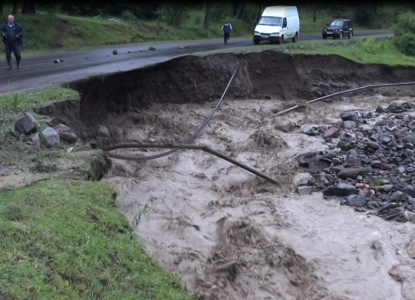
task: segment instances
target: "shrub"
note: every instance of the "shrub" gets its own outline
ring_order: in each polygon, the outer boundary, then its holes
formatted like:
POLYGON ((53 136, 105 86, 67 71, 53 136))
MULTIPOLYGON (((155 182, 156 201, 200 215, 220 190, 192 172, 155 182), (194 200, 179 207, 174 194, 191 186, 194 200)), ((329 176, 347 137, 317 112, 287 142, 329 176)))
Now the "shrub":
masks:
POLYGON ((415 14, 413 13, 409 13, 409 12, 403 14, 399 16, 398 20, 394 27, 395 36, 400 36, 405 34, 406 33, 410 33, 415 34, 415 14))
POLYGON ((415 34, 407 32, 403 34, 395 37, 394 40, 395 44, 401 53, 402 53, 409 56, 415 56, 415 34))

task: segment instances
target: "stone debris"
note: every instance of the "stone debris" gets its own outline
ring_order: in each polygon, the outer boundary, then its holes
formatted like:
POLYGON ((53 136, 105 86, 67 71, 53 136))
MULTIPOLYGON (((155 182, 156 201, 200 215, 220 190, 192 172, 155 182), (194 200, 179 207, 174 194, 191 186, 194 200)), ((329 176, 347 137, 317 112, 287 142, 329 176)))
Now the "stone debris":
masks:
POLYGON ((305 193, 311 190, 322 191, 324 197, 343 197, 342 204, 353 206, 360 212, 367 210, 374 210, 377 215, 387 220, 393 220, 401 222, 408 221, 408 213, 415 213, 415 115, 405 113, 415 111, 415 104, 408 102, 403 103, 391 103, 387 108, 377 107, 374 112, 352 111, 347 111, 340 114, 341 126, 333 126, 323 133, 316 130, 317 126, 307 126, 302 130, 305 134, 325 139, 329 145, 328 150, 312 153, 306 153, 299 156, 297 161, 300 166, 307 169, 315 178, 314 182, 309 182, 307 188, 302 187, 300 192, 305 193))

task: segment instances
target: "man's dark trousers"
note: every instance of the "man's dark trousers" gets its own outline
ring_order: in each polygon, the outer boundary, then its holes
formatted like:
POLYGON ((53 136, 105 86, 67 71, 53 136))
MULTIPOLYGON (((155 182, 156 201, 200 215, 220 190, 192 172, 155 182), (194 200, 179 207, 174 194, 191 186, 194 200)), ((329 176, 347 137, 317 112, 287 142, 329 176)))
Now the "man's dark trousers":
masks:
POLYGON ((224 32, 224 41, 226 44, 229 39, 230 35, 230 33, 229 32, 224 32))
POLYGON ((18 41, 15 42, 6 42, 5 45, 6 59, 10 67, 11 65, 11 54, 13 53, 16 59, 17 65, 19 68, 21 57, 18 41))

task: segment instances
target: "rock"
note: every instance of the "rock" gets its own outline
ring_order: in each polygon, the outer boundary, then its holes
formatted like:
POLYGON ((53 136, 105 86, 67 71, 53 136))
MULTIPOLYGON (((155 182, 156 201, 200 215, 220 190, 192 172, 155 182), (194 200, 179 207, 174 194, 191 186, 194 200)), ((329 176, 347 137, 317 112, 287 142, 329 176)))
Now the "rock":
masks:
POLYGON ((350 195, 349 197, 348 195, 347 202, 346 200, 347 205, 357 207, 364 207, 368 201, 366 197, 359 195, 350 195))
POLYGON ((152 46, 151 45, 148 49, 151 51, 156 51, 156 48, 152 46))
POLYGON ((316 159, 316 154, 314 153, 304 153, 306 154, 302 154, 297 157, 297 162, 299 163, 300 167, 308 168, 310 163, 316 159))
POLYGON ((359 175, 363 175, 368 173, 371 172, 371 169, 367 168, 346 168, 338 173, 337 176, 342 179, 348 179, 346 178, 356 179, 359 175))
POLYGON ((394 136, 392 135, 386 134, 382 134, 381 136, 380 134, 379 141, 380 141, 385 144, 389 144, 394 138, 394 136))
POLYGON ((335 138, 339 137, 340 133, 340 128, 335 126, 332 126, 324 133, 323 138, 327 140, 334 138, 335 138))
POLYGON ((386 111, 393 113, 402 113, 406 111, 404 108, 396 103, 391 103, 386 109, 386 111))
POLYGON ((366 144, 367 148, 375 150, 379 149, 379 145, 376 143, 371 141, 367 141, 366 144))
POLYGON ((344 121, 343 123, 343 127, 347 129, 352 129, 357 127, 357 126, 356 122, 352 121, 344 121))
POLYGON ((26 113, 16 121, 15 124, 14 128, 17 133, 22 134, 29 135, 29 134, 37 132, 37 126, 36 121, 34 117, 31 113, 26 113))
POLYGON ((308 125, 304 127, 303 132, 303 133, 311 136, 315 136, 319 134, 320 133, 319 131, 319 127, 311 125, 308 125))
POLYGON ((311 195, 313 191, 313 187, 311 186, 300 186, 297 188, 297 192, 302 196, 307 195, 311 195))
POLYGON ((38 147, 40 147, 41 143, 40 142, 40 138, 38 133, 35 133, 30 135, 28 141, 26 143, 34 145, 38 147))
POLYGON ((314 184, 314 180, 313 176, 309 173, 299 173, 295 175, 293 179, 293 183, 295 187, 304 186, 308 185, 311 186, 314 184))
POLYGON ((59 125, 54 126, 54 128, 58 133, 61 139, 65 142, 69 144, 74 144, 77 140, 78 138, 74 131, 67 126, 62 124, 57 124, 59 125))
POLYGON ((415 172, 415 168, 411 167, 407 167, 406 170, 407 173, 411 173, 415 172))
POLYGON ((49 148, 57 145, 60 144, 60 137, 56 130, 51 127, 47 127, 46 129, 42 131, 41 136, 41 140, 44 145, 49 148))
POLYGON ((347 166, 350 167, 361 167, 362 165, 362 160, 359 158, 353 158, 347 162, 347 166))
POLYGON ((380 106, 378 106, 375 111, 377 113, 383 113, 386 111, 380 106))
POLYGON ((323 195, 326 196, 335 196, 342 197, 349 196, 353 194, 358 194, 358 190, 352 185, 347 183, 340 183, 336 186, 330 186, 323 190, 323 195))
POLYGON ((406 172, 406 167, 404 166, 400 166, 396 169, 402 174, 406 172))
POLYGON ((327 168, 331 165, 331 162, 328 160, 317 156, 316 159, 312 160, 309 164, 308 167, 311 173, 317 173, 327 168))
POLYGON ((405 187, 404 192, 410 196, 411 197, 415 197, 415 187, 414 187, 410 185, 409 185, 405 187))
POLYGON ((112 54, 113 52, 113 55, 118 55, 118 50, 113 50, 112 54))
POLYGON ((342 121, 353 121, 357 123, 358 124, 362 122, 362 119, 359 113, 357 112, 344 112, 340 114, 342 121))
POLYGON ((412 144, 414 144, 415 142, 415 136, 411 134, 406 136, 401 140, 405 143, 412 144))
POLYGON ((404 195, 401 191, 397 191, 393 193, 390 197, 391 200, 395 202, 399 201, 403 196, 404 195))
POLYGON ((103 137, 110 137, 110 133, 107 127, 102 125, 100 125, 98 126, 96 131, 98 136, 103 137))
POLYGON ((393 167, 390 165, 379 160, 374 160, 371 162, 371 166, 374 168, 380 169, 383 170, 389 170, 389 171, 393 170, 393 167))

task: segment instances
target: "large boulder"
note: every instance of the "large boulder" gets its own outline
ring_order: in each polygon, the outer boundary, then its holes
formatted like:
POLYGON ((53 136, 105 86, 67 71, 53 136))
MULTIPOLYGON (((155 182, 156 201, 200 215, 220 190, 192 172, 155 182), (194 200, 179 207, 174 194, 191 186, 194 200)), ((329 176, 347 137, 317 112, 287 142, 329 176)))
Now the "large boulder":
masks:
POLYGON ((37 131, 37 126, 36 121, 34 117, 31 113, 25 113, 25 115, 24 115, 18 119, 15 123, 15 131, 20 134, 24 134, 27 135, 38 132, 37 131))
POLYGON ((57 131, 51 127, 47 127, 46 129, 42 131, 41 136, 41 140, 44 145, 49 148, 53 147, 59 144, 60 144, 60 137, 57 131))
POLYGON ((74 144, 77 140, 78 138, 76 134, 72 129, 67 126, 62 124, 57 124, 59 125, 54 126, 54 128, 59 135, 62 141, 63 141, 69 144, 74 144))

